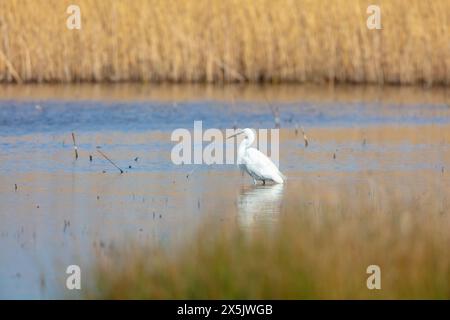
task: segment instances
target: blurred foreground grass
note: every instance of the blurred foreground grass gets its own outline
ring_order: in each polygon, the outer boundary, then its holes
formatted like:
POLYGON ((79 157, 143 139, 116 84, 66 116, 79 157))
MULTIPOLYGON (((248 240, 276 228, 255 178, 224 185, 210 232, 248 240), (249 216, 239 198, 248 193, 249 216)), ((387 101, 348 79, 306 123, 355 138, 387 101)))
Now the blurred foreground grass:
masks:
POLYGON ((446 172, 425 172, 422 185, 408 184, 408 179, 400 172, 380 178, 370 174, 350 188, 325 187, 321 184, 301 184, 287 191, 297 193, 299 201, 296 206, 282 207, 278 223, 269 227, 256 224, 250 228, 239 226, 232 219, 225 223, 205 223, 193 240, 172 251, 159 248, 140 248, 131 246, 101 256, 91 275, 93 280, 86 296, 90 298, 211 299, 322 299, 399 298, 450 299, 450 222, 449 181, 446 172), (374 264, 381 267, 381 290, 368 290, 366 286, 366 268, 374 264))

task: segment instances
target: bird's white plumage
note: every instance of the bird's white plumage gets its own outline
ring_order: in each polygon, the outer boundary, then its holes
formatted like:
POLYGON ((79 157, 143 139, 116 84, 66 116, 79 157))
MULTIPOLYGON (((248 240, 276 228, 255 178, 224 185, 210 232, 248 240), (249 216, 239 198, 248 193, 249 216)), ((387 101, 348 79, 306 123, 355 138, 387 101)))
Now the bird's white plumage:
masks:
POLYGON ((252 130, 247 128, 237 133, 236 135, 242 133, 245 135, 244 140, 240 143, 238 151, 238 156, 237 158, 239 167, 250 175, 254 180, 254 184, 258 180, 264 183, 267 181, 272 181, 278 183, 283 183, 285 178, 273 162, 264 154, 255 148, 250 147, 254 141, 255 136, 252 130))
POLYGON ((265 155, 261 152, 255 148, 247 148, 242 159, 242 163, 245 167, 244 169, 256 180, 270 180, 279 183, 283 183, 283 179, 282 175, 279 170, 271 160, 265 155))

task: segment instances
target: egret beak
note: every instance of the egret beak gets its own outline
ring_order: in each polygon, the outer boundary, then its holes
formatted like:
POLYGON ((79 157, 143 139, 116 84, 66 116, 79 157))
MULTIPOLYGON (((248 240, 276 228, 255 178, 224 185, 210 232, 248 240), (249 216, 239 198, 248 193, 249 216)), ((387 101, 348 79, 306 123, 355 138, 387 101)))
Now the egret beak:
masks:
POLYGON ((234 137, 240 134, 244 133, 244 131, 242 130, 238 130, 236 133, 226 138, 227 139, 233 138, 234 137))

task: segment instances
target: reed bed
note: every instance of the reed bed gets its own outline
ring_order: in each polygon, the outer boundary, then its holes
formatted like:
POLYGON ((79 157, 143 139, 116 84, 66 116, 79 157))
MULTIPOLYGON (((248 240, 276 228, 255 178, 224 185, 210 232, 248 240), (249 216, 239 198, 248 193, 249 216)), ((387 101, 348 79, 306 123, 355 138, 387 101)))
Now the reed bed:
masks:
POLYGON ((193 240, 185 243, 175 251, 158 248, 141 248, 131 245, 126 248, 99 254, 99 261, 91 271, 91 288, 85 291, 86 297, 123 299, 134 298, 203 299, 207 298, 224 299, 344 299, 377 298, 397 299, 412 298, 431 299, 450 299, 450 256, 449 181, 445 173, 423 174, 422 184, 411 184, 402 172, 396 172, 387 176, 367 174, 363 181, 352 185, 332 185, 325 187, 320 182, 304 183, 288 191, 300 193, 300 200, 296 206, 283 206, 278 224, 272 228, 256 224, 249 228, 244 228, 237 223, 207 223, 193 240), (365 284, 369 276, 366 272, 368 265, 378 265, 381 269, 381 289, 369 290, 365 284))
POLYGON ((217 83, 240 82, 319 82, 375 83, 445 85, 450 83, 449 27, 450 15, 450 2, 445 0, 426 1, 416 0, 371 1, 323 0, 180 0, 176 1, 154 0, 80 0, 75 3, 81 7, 82 30, 70 30, 66 28, 67 8, 73 2, 54 0, 6 0, 0 2, 0 82, 107 82, 130 81, 155 82, 204 82, 217 83), (367 16, 366 9, 370 4, 380 4, 382 30, 369 30, 366 25, 367 16))

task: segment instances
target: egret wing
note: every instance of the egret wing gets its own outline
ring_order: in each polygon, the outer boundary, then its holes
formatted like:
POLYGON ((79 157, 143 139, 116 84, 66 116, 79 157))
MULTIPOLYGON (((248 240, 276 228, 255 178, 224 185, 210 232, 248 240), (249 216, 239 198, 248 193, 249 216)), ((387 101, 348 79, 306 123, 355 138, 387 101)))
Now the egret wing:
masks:
POLYGON ((274 163, 264 154, 255 148, 249 148, 246 155, 245 159, 248 170, 253 172, 256 175, 263 179, 271 179, 275 181, 280 178, 284 180, 284 177, 274 163))

